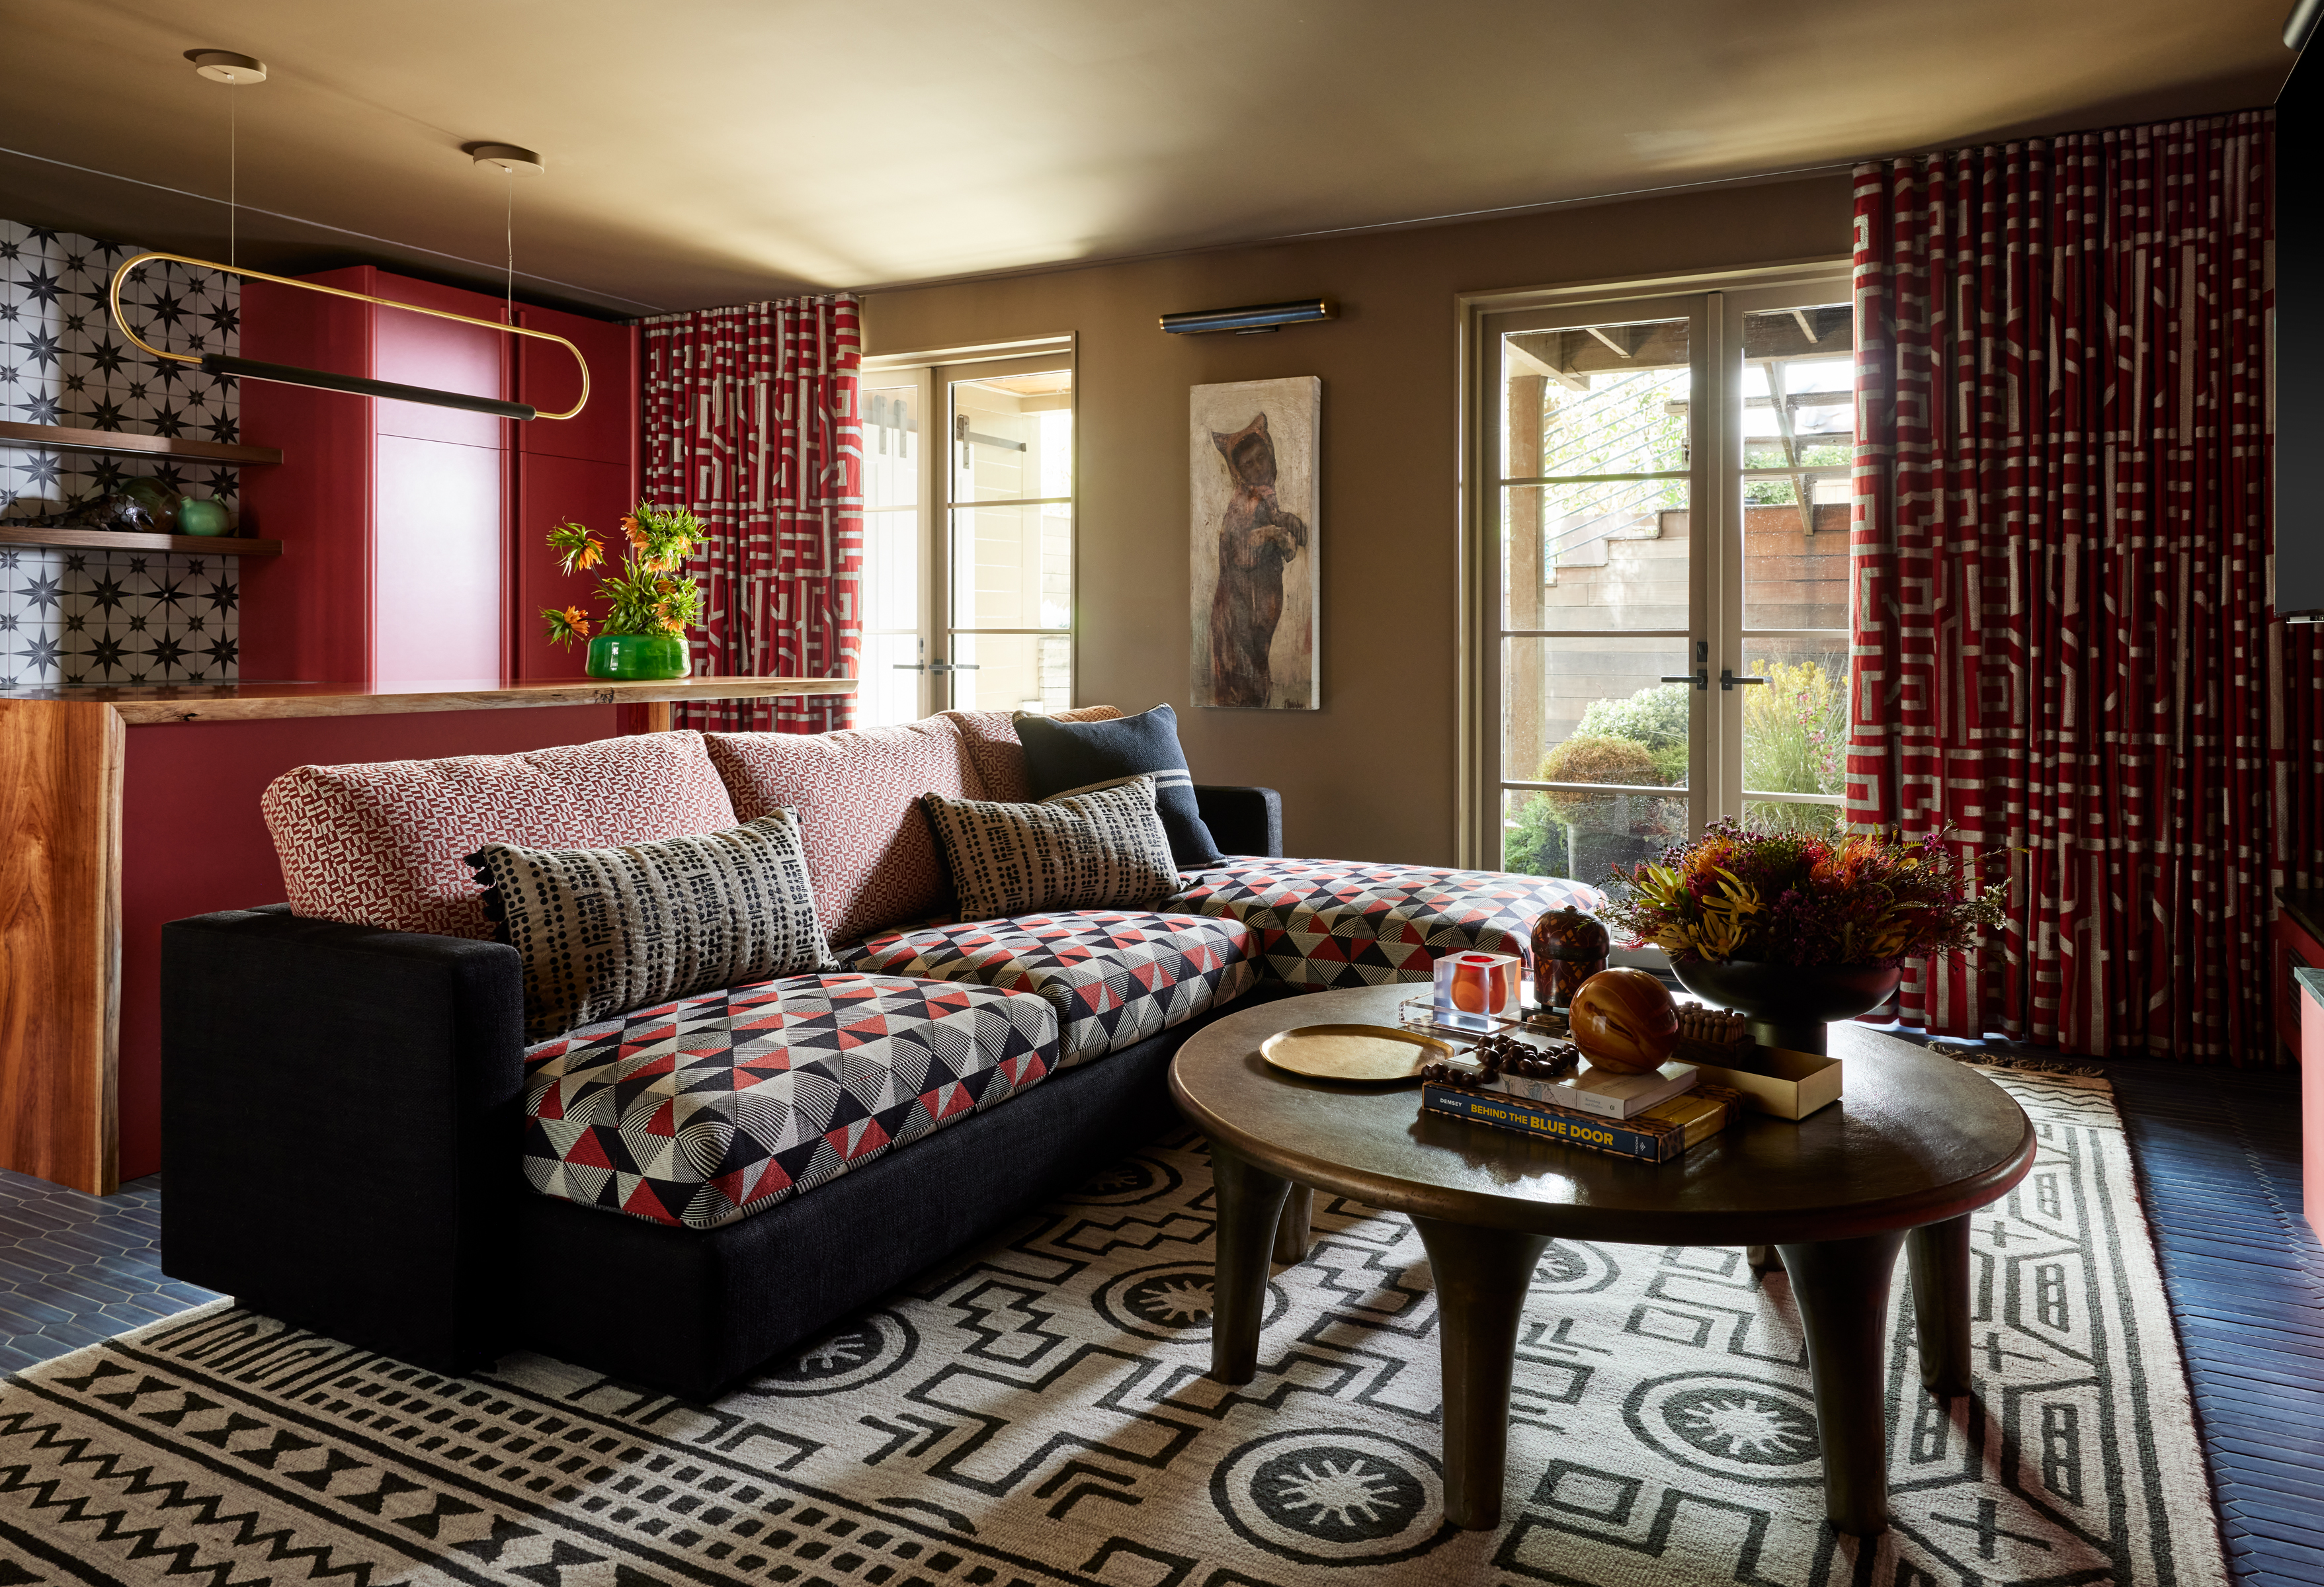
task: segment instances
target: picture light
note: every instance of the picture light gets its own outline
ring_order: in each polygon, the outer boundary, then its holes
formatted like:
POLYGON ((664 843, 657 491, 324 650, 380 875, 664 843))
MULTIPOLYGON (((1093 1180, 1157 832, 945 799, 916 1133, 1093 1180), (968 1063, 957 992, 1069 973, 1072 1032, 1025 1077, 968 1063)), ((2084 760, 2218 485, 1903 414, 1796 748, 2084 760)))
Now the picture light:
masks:
POLYGON ((1319 298, 1213 310, 1165 314, 1158 318, 1161 330, 1175 334, 1223 332, 1251 334, 1274 331, 1285 325, 1326 320, 1335 318, 1335 308, 1328 300, 1319 298))

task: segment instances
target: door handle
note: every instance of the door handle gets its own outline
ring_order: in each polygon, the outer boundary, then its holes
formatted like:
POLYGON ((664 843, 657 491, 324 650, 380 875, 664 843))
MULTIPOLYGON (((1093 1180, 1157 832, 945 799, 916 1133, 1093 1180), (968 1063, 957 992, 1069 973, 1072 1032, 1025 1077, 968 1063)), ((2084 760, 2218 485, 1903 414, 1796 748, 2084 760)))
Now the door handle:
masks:
POLYGON ((1698 669, 1696 673, 1686 675, 1663 675, 1658 681, 1665 683, 1674 683, 1691 684, 1699 691, 1707 690, 1708 674, 1706 668, 1698 669))
POLYGON ((922 671, 939 674, 964 670, 981 670, 981 664, 968 664, 950 663, 939 660, 929 663, 892 664, 893 669, 922 671))
POLYGON ((1738 686, 1766 685, 1770 680, 1764 677, 1734 675, 1729 669, 1723 667, 1720 675, 1722 690, 1730 690, 1738 686))

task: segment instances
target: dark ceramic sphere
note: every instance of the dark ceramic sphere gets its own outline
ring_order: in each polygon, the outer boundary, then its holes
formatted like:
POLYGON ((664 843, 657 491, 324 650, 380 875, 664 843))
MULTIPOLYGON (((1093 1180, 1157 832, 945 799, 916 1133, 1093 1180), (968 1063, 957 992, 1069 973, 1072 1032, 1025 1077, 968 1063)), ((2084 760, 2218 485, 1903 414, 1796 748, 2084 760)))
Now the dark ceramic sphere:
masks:
POLYGON ((1901 978, 1900 968, 1861 965, 1796 966, 1758 962, 1735 961, 1721 963, 1679 961, 1671 967, 1681 983, 1701 998, 1743 1013, 1750 1023, 1751 1036, 1762 1045, 1821 1054, 1826 1051, 1825 1027, 1829 1021, 1855 1018, 1878 1006, 1894 992, 1901 978))

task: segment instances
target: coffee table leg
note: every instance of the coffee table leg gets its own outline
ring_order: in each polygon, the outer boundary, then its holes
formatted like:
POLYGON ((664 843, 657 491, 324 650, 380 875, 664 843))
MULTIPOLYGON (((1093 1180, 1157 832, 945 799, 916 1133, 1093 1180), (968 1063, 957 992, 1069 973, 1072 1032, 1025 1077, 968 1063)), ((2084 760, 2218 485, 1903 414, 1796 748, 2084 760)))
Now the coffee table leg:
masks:
POLYGON ((1505 1477, 1508 1412, 1517 1339, 1530 1281, 1547 1237, 1413 1217, 1430 1258, 1438 1307, 1443 1404, 1443 1447, 1446 1517, 1462 1529, 1488 1529, 1499 1525, 1505 1477))
POLYGON ((1275 1237, 1272 1259, 1277 1264, 1290 1265, 1304 1262, 1309 1250, 1314 1196, 1313 1187, 1291 1182, 1275 1237))
POLYGON ((1213 1140, 1210 1152, 1216 1202, 1216 1223, 1212 1377, 1226 1384, 1247 1384, 1254 1376, 1271 1269, 1269 1260, 1291 1182, 1259 1169, 1213 1140))
POLYGON ((1932 1394, 1949 1397, 1969 1393, 1971 1387, 1969 1218, 1966 1215, 1908 1231, 1906 1250, 1913 1293, 1922 1375, 1924 1385, 1932 1394))
POLYGON ((1747 1264, 1755 1274, 1781 1269, 1781 1261, 1775 1247, 1769 1245, 1750 1245, 1746 1248, 1747 1264))
POLYGON ((1900 1232, 1851 1240, 1779 1246, 1800 1310, 1806 1337, 1820 1440, 1824 1459, 1827 1519, 1838 1531, 1859 1536, 1877 1536, 1887 1527, 1886 1435, 1883 1379, 1887 1303, 1893 1268, 1904 1235, 1900 1232))

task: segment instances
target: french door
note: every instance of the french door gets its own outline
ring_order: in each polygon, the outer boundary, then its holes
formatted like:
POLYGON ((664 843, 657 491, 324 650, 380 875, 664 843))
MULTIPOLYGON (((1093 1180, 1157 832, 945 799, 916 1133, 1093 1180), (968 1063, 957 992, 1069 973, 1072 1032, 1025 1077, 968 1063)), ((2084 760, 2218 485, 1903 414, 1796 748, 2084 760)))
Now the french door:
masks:
POLYGON ((865 491, 864 624, 857 721, 865 726, 912 720, 946 708, 1057 711, 1072 702, 1074 643, 1074 377, 1069 349, 1051 355, 871 368, 861 376, 865 491))
POLYGON ((1485 864, 1596 882, 1723 817, 1759 829, 1829 830, 1840 823, 1848 705, 1848 550, 1853 438, 1853 319, 1846 276, 1793 280, 1780 286, 1565 303, 1484 314, 1479 346, 1483 606, 1477 628, 1484 737, 1475 824, 1485 864))

